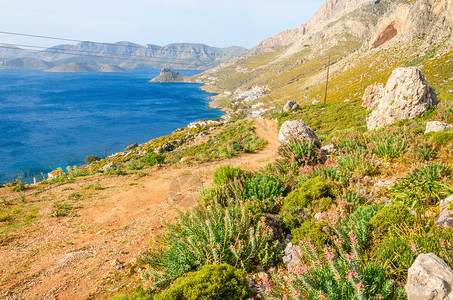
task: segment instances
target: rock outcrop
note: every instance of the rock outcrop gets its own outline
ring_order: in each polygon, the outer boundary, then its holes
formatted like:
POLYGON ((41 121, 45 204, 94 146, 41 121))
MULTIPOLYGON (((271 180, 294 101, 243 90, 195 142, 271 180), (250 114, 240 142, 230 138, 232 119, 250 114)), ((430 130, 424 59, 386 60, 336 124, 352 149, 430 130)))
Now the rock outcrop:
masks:
POLYGON ((283 112, 288 112, 292 110, 299 110, 300 108, 299 104, 293 100, 291 100, 287 102, 283 109, 283 112))
POLYGON ((427 122, 425 133, 426 134, 430 132, 437 132, 444 131, 448 129, 453 128, 453 126, 449 124, 437 121, 427 122))
POLYGON ((440 213, 436 223, 438 227, 453 227, 453 211, 450 209, 452 208, 453 196, 449 196, 440 202, 439 206, 440 206, 441 213, 440 213))
POLYGON ((313 130, 301 120, 296 120, 292 121, 286 121, 281 127, 279 134, 279 140, 280 144, 284 144, 293 138, 300 139, 304 141, 309 141, 313 142, 315 147, 319 149, 321 145, 317 136, 313 130))
POLYGON ((385 86, 385 85, 381 83, 377 83, 367 87, 362 98, 363 101, 362 106, 368 110, 373 110, 377 105, 380 98, 382 98, 382 94, 384 90, 385 86))
POLYGON ((382 128, 395 122, 408 119, 412 119, 421 115, 427 111, 430 107, 438 104, 434 89, 429 86, 423 73, 418 69, 414 67, 398 68, 393 71, 386 84, 382 90, 373 93, 381 96, 376 100, 378 103, 375 109, 371 112, 367 118, 367 126, 369 130, 382 128))
POLYGON ((183 82, 187 82, 189 77, 183 75, 177 72, 172 71, 168 68, 163 68, 161 71, 160 75, 151 80, 150 81, 150 82, 157 83, 170 83, 183 82))
POLYGON ((442 259, 431 253, 429 254, 420 254, 408 271, 408 279, 405 288, 409 300, 442 300, 453 299, 453 293, 452 289, 453 283, 453 271, 442 259))

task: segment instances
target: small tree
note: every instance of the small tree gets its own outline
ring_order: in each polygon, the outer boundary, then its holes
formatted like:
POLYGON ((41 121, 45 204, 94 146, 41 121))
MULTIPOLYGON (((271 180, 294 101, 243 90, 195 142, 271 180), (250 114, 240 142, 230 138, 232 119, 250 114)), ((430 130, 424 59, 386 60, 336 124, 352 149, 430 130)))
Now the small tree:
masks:
POLYGON ((98 156, 93 154, 94 155, 88 155, 85 159, 85 163, 90 164, 97 161, 101 160, 102 159, 98 156))

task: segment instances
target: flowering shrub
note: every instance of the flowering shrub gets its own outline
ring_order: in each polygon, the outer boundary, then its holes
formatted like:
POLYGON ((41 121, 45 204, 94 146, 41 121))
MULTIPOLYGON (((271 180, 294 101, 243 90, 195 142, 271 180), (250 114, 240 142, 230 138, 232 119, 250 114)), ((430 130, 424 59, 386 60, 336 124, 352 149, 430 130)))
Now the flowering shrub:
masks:
POLYGON ((312 141, 308 142, 295 138, 293 138, 279 148, 279 154, 281 157, 281 159, 277 161, 278 166, 281 170, 285 170, 287 172, 298 173, 300 167, 303 166, 310 165, 312 166, 322 162, 323 157, 321 151, 315 147, 312 141))
POLYGON ((383 136, 378 138, 373 139, 373 153, 380 157, 390 159, 400 157, 404 155, 409 147, 410 141, 408 137, 404 137, 398 134, 392 133, 387 133, 383 136))
POLYGON ((229 165, 224 165, 215 170, 214 174, 214 178, 213 180, 214 184, 219 185, 226 184, 234 180, 235 179, 242 179, 246 178, 251 174, 247 174, 247 172, 239 168, 235 168, 229 165))
POLYGON ((385 235, 393 227, 404 225, 411 226, 415 222, 415 218, 404 204, 398 203, 394 203, 396 204, 391 204, 385 207, 380 210, 370 219, 369 224, 377 235, 385 235))
POLYGON ((373 155, 370 149, 368 152, 358 149, 350 152, 350 153, 339 156, 337 160, 337 164, 342 168, 352 173, 356 177, 360 178, 365 176, 372 175, 377 171, 377 165, 373 159, 373 155))
POLYGON ((336 251, 327 245, 323 250, 323 255, 319 254, 317 247, 308 240, 302 241, 301 253, 294 247, 293 252, 297 261, 292 270, 275 272, 271 280, 267 279, 258 283, 266 300, 275 297, 287 299, 381 299, 404 299, 404 291, 400 288, 395 288, 391 280, 385 280, 385 270, 380 264, 369 262, 365 263, 361 256, 361 250, 357 239, 352 231, 348 234, 349 240, 347 245, 335 235, 332 238, 336 251), (351 251, 344 250, 351 249, 351 251))
POLYGON ((154 280, 153 285, 159 287, 164 286, 176 278, 189 271, 199 269, 204 265, 226 263, 240 267, 247 268, 257 263, 258 252, 274 250, 266 246, 272 234, 271 230, 264 225, 263 220, 256 223, 247 212, 245 206, 237 204, 224 208, 217 202, 208 207, 198 207, 186 213, 179 212, 179 222, 175 224, 167 224, 167 233, 163 241, 163 251, 152 251, 142 254, 141 262, 150 266, 149 273, 154 280))

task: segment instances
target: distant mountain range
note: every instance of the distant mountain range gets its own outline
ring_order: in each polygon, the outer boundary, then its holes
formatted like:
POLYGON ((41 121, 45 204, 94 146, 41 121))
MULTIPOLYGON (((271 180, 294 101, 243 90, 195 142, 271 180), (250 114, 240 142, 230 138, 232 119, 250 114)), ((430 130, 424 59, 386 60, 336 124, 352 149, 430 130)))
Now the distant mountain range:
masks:
MULTIPOLYGON (((235 46, 224 48, 211 47, 203 44, 179 43, 165 46, 151 45, 140 45, 128 42, 119 42, 111 44, 88 42, 81 42, 74 45, 68 44, 55 46, 39 51, 31 51, 8 45, 0 49, 0 69, 38 69, 45 70, 64 65, 72 64, 70 69, 75 66, 88 65, 94 66, 99 65, 107 65, 116 66, 123 69, 158 69, 166 67, 176 69, 198 69, 205 70, 242 55, 248 51, 244 48, 235 46)), ((66 73, 67 67, 53 69, 66 73)))

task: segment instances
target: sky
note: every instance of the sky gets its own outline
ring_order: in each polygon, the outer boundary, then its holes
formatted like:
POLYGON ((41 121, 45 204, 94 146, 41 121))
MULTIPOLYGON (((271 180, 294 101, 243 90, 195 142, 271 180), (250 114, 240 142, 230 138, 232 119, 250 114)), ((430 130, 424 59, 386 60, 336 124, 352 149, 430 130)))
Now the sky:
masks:
MULTIPOLYGON (((58 37, 79 40, 102 42, 130 41, 139 44, 155 44, 163 46, 172 43, 188 42, 193 43, 201 43, 217 47, 239 46, 251 48, 263 39, 290 28, 296 28, 307 21, 320 7, 325 0, 158 0, 0 0, 0 31, 58 37)), ((23 44, 42 46, 51 46, 65 42, 26 37, 17 37, 0 33, 0 43, 23 44)))

